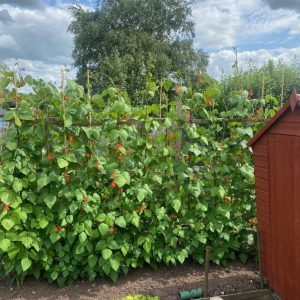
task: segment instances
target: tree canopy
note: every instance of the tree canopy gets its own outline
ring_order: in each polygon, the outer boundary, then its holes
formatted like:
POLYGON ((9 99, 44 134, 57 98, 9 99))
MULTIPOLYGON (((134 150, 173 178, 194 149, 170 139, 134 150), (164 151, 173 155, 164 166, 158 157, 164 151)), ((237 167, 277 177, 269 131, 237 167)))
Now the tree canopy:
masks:
POLYGON ((194 31, 194 24, 192 20, 192 8, 193 0, 102 0, 95 11, 85 10, 79 5, 70 7, 73 19, 69 28, 70 32, 74 34, 75 47, 73 53, 75 65, 78 69, 77 79, 81 84, 85 84, 87 69, 91 70, 93 75, 91 79, 94 93, 114 83, 116 86, 126 89, 135 102, 141 103, 139 91, 143 89, 149 73, 157 80, 169 75, 183 83, 188 82, 205 69, 208 63, 208 55, 200 49, 194 49, 193 45, 194 31))

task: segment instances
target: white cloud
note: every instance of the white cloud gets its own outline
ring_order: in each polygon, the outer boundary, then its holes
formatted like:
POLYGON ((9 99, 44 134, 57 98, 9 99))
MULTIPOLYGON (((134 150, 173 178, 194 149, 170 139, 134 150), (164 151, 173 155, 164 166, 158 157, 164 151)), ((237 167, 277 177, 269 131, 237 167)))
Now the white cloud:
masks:
POLYGON ((274 9, 283 8, 294 10, 296 10, 300 11, 300 5, 299 0, 264 0, 265 2, 269 4, 270 7, 274 9))
MULTIPOLYGON (((206 51, 212 51, 209 72, 214 75, 220 76, 220 67, 224 69, 225 73, 231 72, 235 54, 229 50, 233 45, 245 49, 262 48, 262 50, 254 51, 243 51, 239 53, 240 64, 245 68, 250 59, 254 64, 261 64, 270 58, 289 60, 295 53, 300 55, 299 48, 288 49, 288 44, 300 35, 300 14, 295 10, 283 9, 297 7, 293 5, 300 0, 277 0, 272 10, 267 4, 272 0, 197 0, 193 10, 196 35, 195 46, 206 51), (275 47, 275 50, 263 50, 267 47, 275 47), (279 49, 280 45, 286 47, 279 49)), ((40 0, 30 0, 26 1, 16 0, 0 0, 0 59, 12 66, 16 63, 15 57, 26 70, 33 75, 47 80, 59 82, 61 68, 65 65, 72 65, 71 55, 73 47, 72 35, 67 32, 71 17, 66 5, 66 1, 60 0, 56 1, 56 6, 47 6, 40 0)), ((86 5, 95 5, 95 0, 90 0, 86 5)), ((74 78, 75 74, 74 68, 69 76, 74 78)))
POLYGON ((13 48, 19 48, 18 44, 16 42, 12 36, 7 34, 1 34, 0 37, 0 52, 1 50, 1 49, 5 49, 5 51, 10 49, 13 48))
MULTIPOLYGON (((282 62, 289 64, 293 63, 295 59, 300 57, 300 47, 299 47, 289 49, 287 48, 278 48, 271 50, 261 49, 257 51, 243 51, 238 53, 238 60, 240 68, 244 70, 248 68, 249 64, 256 66, 261 66, 269 60, 273 59, 275 63, 282 62)), ((209 67, 208 69, 208 73, 213 76, 220 79, 223 71, 225 75, 226 74, 232 74, 233 70, 232 66, 233 66, 235 59, 235 55, 233 51, 227 50, 222 50, 211 54, 209 67)))
POLYGON ((8 4, 12 6, 21 7, 25 7, 33 9, 44 9, 45 6, 42 0, 6 0, 0 0, 0 5, 7 4, 8 4))
POLYGON ((298 26, 300 19, 298 13, 284 9, 272 10, 268 6, 264 6, 259 9, 253 12, 248 20, 245 24, 244 30, 241 31, 241 35, 245 36, 246 39, 248 35, 249 36, 260 36, 265 34, 269 34, 281 32, 285 31, 290 32, 296 27, 298 26))
POLYGON ((196 37, 195 46, 205 48, 221 48, 228 47, 234 45, 236 40, 237 32, 238 27, 242 24, 241 15, 235 10, 231 10, 233 1, 224 1, 211 0, 201 2, 203 1, 198 2, 193 11, 193 15, 195 23, 195 27, 196 37))
MULTIPOLYGON (((8 59, 3 62, 8 65, 12 68, 25 69, 21 72, 25 75, 31 75, 37 79, 42 79, 60 86, 61 75, 61 71, 64 67, 64 65, 50 63, 46 63, 42 61, 34 60, 26 60, 20 59, 16 61, 15 59, 8 59)), ((73 79, 76 77, 76 68, 70 68, 70 71, 66 73, 66 78, 73 79)))
POLYGON ((194 19, 196 24, 195 28, 196 36, 195 46, 199 48, 221 49, 231 47, 235 45, 247 45, 260 40, 265 41, 266 35, 279 34, 286 34, 293 35, 300 34, 300 16, 298 12, 285 9, 272 10, 264 1, 260 0, 245 1, 243 0, 225 0, 221 1, 217 0, 201 0, 194 6, 193 13, 194 19))
POLYGON ((9 40, 9 47, 3 47, 4 43, 0 43, 0 59, 5 60, 15 57, 27 60, 39 60, 46 63, 61 64, 72 64, 71 54, 73 47, 72 35, 66 32, 69 25, 71 17, 66 7, 46 7, 42 11, 23 7, 5 5, 0 5, 0 7, 9 11, 9 15, 13 21, 7 24, 0 23, 0 35, 2 32, 2 39, 10 37, 14 38, 9 40))

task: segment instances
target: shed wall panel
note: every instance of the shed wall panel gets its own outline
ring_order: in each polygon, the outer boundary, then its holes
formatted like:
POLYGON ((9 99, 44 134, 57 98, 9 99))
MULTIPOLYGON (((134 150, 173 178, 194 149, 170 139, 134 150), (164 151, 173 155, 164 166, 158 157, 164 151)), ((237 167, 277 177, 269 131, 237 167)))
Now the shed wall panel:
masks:
POLYGON ((263 277, 267 280, 269 280, 269 275, 271 272, 271 258, 269 254, 271 249, 270 226, 269 198, 269 175, 268 152, 268 141, 266 136, 262 136, 259 141, 256 142, 253 148, 253 152, 255 172, 255 177, 256 191, 257 201, 256 199, 257 207, 257 211, 258 227, 260 239, 260 249, 262 268, 263 277))
POLYGON ((267 168, 260 167, 256 167, 254 172, 256 177, 261 178, 267 180, 269 179, 269 173, 267 168))
POLYGON ((270 134, 268 142, 270 169, 269 167, 270 177, 270 193, 271 235, 271 255, 272 259, 271 280, 270 285, 279 295, 283 299, 295 299, 295 282, 293 273, 294 271, 294 223, 293 218, 294 212, 293 189, 293 167, 294 141, 295 137, 276 134, 270 134))
MULTIPOLYGON (((294 210, 294 214, 290 217, 294 218, 294 244, 290 246, 294 246, 294 264, 295 268, 292 274, 294 282, 298 282, 300 277, 300 220, 300 196, 299 189, 300 167, 300 138, 296 137, 298 138, 294 138, 294 142, 293 145, 294 149, 293 176, 292 183, 293 181, 293 190, 294 210)), ((295 291, 295 296, 300 294, 300 284, 296 284, 295 291)))
POLYGON ((295 110, 292 112, 289 110, 285 112, 283 116, 281 116, 280 121, 281 122, 299 122, 300 118, 300 108, 298 105, 295 110))
POLYGON ((266 155, 267 156, 256 155, 256 153, 254 150, 254 157, 255 167, 259 167, 263 168, 268 169, 268 156, 266 155))
POLYGON ((268 202, 269 204, 269 190, 265 191, 267 190, 262 190, 256 187, 256 198, 258 198, 268 202))
POLYGON ((269 133, 277 134, 280 135, 299 136, 300 136, 300 122, 295 122, 281 121, 277 123, 276 123, 269 129, 269 133))
POLYGON ((265 179, 260 177, 256 177, 255 179, 255 183, 257 188, 263 191, 266 191, 267 192, 269 188, 268 185, 269 185, 269 181, 265 179))

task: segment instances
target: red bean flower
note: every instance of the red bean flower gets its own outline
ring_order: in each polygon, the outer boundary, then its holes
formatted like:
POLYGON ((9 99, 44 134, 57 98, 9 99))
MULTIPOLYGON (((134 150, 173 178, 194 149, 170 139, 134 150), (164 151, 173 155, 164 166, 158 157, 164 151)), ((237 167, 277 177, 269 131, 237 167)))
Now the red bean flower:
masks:
POLYGON ((56 226, 54 231, 56 232, 60 232, 62 230, 62 226, 56 226))
POLYGON ((113 188, 117 187, 117 185, 114 179, 111 184, 111 188, 113 188))

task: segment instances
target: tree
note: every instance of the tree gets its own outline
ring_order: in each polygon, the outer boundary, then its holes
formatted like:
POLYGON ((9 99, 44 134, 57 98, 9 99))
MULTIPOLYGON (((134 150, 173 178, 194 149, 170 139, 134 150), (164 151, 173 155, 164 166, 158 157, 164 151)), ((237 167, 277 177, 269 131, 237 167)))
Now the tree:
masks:
POLYGON ((194 0, 102 0, 95 11, 84 10, 80 5, 72 6, 71 10, 73 19, 68 30, 74 34, 75 47, 73 53, 75 65, 78 69, 77 79, 81 84, 85 84, 87 69, 93 71, 91 80, 94 92, 100 91, 113 83, 118 87, 126 89, 135 103, 143 104, 139 91, 144 88, 148 73, 152 74, 155 81, 170 75, 183 83, 193 80, 194 76, 204 71, 208 63, 208 55, 201 50, 193 49, 194 25, 192 18, 192 5, 194 0))

